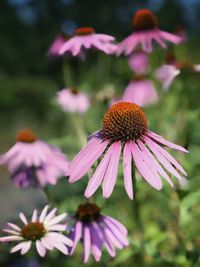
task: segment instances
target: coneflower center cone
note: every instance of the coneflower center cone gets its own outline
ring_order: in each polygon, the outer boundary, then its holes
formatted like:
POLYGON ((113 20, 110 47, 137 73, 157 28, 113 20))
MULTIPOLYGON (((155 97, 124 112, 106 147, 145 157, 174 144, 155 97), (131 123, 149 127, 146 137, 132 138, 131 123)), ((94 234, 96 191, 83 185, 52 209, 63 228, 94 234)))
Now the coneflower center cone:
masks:
POLYGON ((21 235, 22 235, 24 239, 31 240, 33 241, 41 239, 45 234, 46 233, 43 223, 37 222, 32 222, 28 224, 23 227, 21 231, 21 235))
POLYGON ((92 203, 86 203, 84 204, 80 204, 76 213, 76 217, 83 222, 90 222, 98 219, 100 215, 100 209, 96 204, 92 203))
POLYGON ((75 35, 81 36, 85 35, 89 35, 95 33, 95 30, 91 27, 80 27, 82 28, 77 28, 75 31, 75 35))
POLYGON ((20 131, 19 131, 16 138, 17 141, 27 143, 32 143, 36 141, 37 140, 37 136, 30 130, 28 129, 24 129, 20 131))
POLYGON ((142 109, 137 105, 133 103, 125 102, 121 102, 115 104, 108 110, 103 119, 102 138, 110 140, 110 143, 118 141, 125 142, 125 141, 141 139, 143 135, 147 132, 148 127, 147 120, 146 116, 142 109))
POLYGON ((137 11, 133 17, 132 22, 132 23, 134 30, 139 31, 152 30, 158 27, 158 21, 156 17, 150 10, 146 9, 142 9, 138 11, 137 11))

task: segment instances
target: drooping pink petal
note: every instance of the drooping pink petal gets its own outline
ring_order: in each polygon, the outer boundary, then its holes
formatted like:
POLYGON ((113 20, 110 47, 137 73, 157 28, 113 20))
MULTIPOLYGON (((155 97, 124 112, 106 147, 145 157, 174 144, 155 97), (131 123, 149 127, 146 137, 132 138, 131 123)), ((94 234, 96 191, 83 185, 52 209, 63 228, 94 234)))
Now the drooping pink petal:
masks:
POLYGON ((129 143, 126 143, 124 147, 123 156, 123 163, 124 179, 124 183, 126 191, 130 199, 133 199, 133 192, 132 175, 132 156, 130 147, 129 143))
POLYGON ((170 178, 163 168, 160 165, 155 158, 147 148, 144 144, 144 143, 140 141, 136 141, 138 142, 138 145, 143 153, 145 154, 149 161, 151 166, 153 167, 151 168, 154 168, 156 172, 157 172, 164 177, 169 184, 173 187, 174 186, 170 178))
POLYGON ((162 188, 162 183, 160 179, 161 178, 155 177, 155 173, 153 172, 152 171, 147 165, 142 156, 143 156, 136 144, 133 142, 131 142, 130 145, 133 157, 137 168, 142 177, 153 187, 158 190, 161 190, 162 188))
POLYGON ((109 216, 106 216, 106 220, 111 222, 112 223, 125 235, 127 235, 128 232, 125 226, 115 219, 109 216))
POLYGON ((153 138, 153 139, 161 144, 162 144, 173 149, 177 150, 187 153, 190 152, 184 148, 183 147, 170 142, 166 140, 161 136, 153 132, 149 131, 148 134, 149 137, 153 138))
POLYGON ((179 36, 163 31, 159 31, 159 35, 162 36, 160 37, 167 41, 171 42, 175 44, 179 44, 183 42, 183 38, 179 36))
POLYGON ((103 190, 103 197, 107 198, 111 195, 115 185, 117 177, 118 168, 119 160, 121 149, 121 144, 120 142, 116 142, 112 144, 110 148, 111 152, 111 156, 107 170, 105 174, 105 178, 104 178, 102 186, 103 190))
POLYGON ((94 223, 91 223, 90 228, 91 235, 92 247, 92 251, 94 258, 97 262, 100 260, 102 253, 102 241, 100 237, 93 224, 94 223))
POLYGON ((84 224, 83 231, 83 235, 84 251, 84 260, 83 260, 85 264, 88 261, 90 253, 91 247, 91 239, 89 226, 85 225, 84 224))
POLYGON ((102 237, 100 237, 106 248, 111 257, 115 257, 116 255, 115 249, 113 245, 109 239, 108 238, 104 231, 103 227, 95 222, 93 224, 95 228, 101 236, 102 237))
POLYGON ((150 149, 154 154, 162 165, 171 173, 176 177, 181 180, 182 178, 181 176, 171 164, 157 149, 158 148, 154 145, 158 145, 149 138, 147 137, 146 136, 145 141, 149 147, 150 149))
POLYGON ((70 254, 71 255, 73 254, 75 249, 77 245, 77 244, 81 238, 82 236, 82 223, 79 221, 77 221, 75 225, 75 230, 74 228, 75 233, 74 240, 73 239, 73 244, 70 254))
POLYGON ((108 228, 119 241, 123 246, 127 246, 129 244, 128 240, 124 234, 125 233, 122 233, 120 229, 116 226, 113 224, 109 222, 110 221, 106 219, 106 216, 102 216, 102 220, 105 224, 106 228, 108 228))
POLYGON ((186 176, 187 176, 187 174, 183 168, 176 159, 169 154, 169 153, 156 143, 155 142, 154 146, 169 162, 173 165, 182 173, 186 176))
POLYGON ((92 195, 93 195, 96 190, 97 190, 99 186, 102 182, 105 176, 107 170, 111 155, 111 151, 112 151, 111 147, 110 147, 99 164, 93 175, 90 179, 88 184, 84 195, 88 198, 92 195))
POLYGON ((95 138, 89 141, 90 144, 81 150, 81 151, 72 162, 69 167, 68 174, 69 172, 70 179, 69 177, 69 182, 75 182, 85 175, 94 163, 102 154, 106 148, 108 144, 108 141, 101 142, 103 141, 100 140, 95 138), (76 165, 75 163, 76 161, 76 165))

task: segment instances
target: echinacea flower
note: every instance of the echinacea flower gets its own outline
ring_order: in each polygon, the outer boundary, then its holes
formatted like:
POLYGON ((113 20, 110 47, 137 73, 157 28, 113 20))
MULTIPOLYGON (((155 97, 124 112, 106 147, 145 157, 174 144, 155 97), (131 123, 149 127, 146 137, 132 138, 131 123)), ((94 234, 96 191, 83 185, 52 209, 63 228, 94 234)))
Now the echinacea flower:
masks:
POLYGON ((59 223, 64 220, 67 214, 65 213, 57 216, 55 215, 57 210, 56 208, 51 211, 47 214, 48 208, 46 205, 38 217, 38 211, 34 210, 31 220, 29 222, 23 213, 20 213, 19 216, 23 224, 20 228, 18 225, 11 223, 7 223, 8 227, 2 230, 5 232, 11 234, 8 236, 0 237, 0 242, 11 242, 15 241, 19 243, 11 249, 11 253, 16 253, 14 252, 20 251, 22 255, 28 252, 33 244, 35 245, 38 252, 41 257, 44 257, 46 253, 46 250, 52 250, 55 248, 57 249, 66 255, 68 255, 68 250, 67 246, 72 246, 73 242, 69 238, 64 235, 60 233, 66 230, 66 224, 59 223))
POLYGON ((17 140, 15 145, 11 148, 4 154, 0 156, 0 164, 7 164, 9 172, 11 173, 11 177, 15 185, 19 187, 40 186, 44 186, 48 184, 56 185, 58 179, 64 175, 66 170, 66 164, 68 167, 68 162, 64 154, 60 150, 59 148, 51 146, 43 141, 37 139, 36 135, 32 131, 25 129, 19 132, 17 136, 17 140))
POLYGON ((132 102, 142 107, 145 106, 152 104, 158 101, 158 96, 155 88, 152 82, 141 75, 139 76, 140 75, 136 76, 135 76, 133 80, 129 83, 125 90, 124 94, 121 101, 132 102))
POLYGON ((64 33, 62 32, 58 34, 54 40, 48 51, 48 55, 51 56, 60 56, 59 52, 62 45, 67 42, 70 38, 66 33, 64 33))
POLYGON ((138 51, 138 52, 136 51, 129 55, 128 60, 129 65, 132 70, 137 74, 143 74, 147 73, 149 69, 148 54, 146 52, 138 51))
POLYGON ((194 72, 199 73, 200 71, 200 64, 193 65, 191 62, 178 62, 173 54, 167 54, 165 59, 166 63, 162 65, 157 69, 155 74, 157 79, 161 82, 164 90, 168 90, 171 86, 176 77, 182 73, 183 72, 194 72))
POLYGON ((88 95, 84 93, 79 92, 76 88, 70 88, 68 89, 64 89, 58 92, 57 95, 57 99, 56 97, 57 102, 65 112, 80 113, 85 113, 88 109, 90 105, 90 101, 88 95))
POLYGON ((113 53, 116 48, 116 45, 112 42, 116 39, 115 38, 109 35, 103 34, 97 34, 93 28, 89 27, 82 27, 84 28, 79 28, 75 30, 74 36, 70 38, 71 39, 64 43, 60 49, 60 54, 69 53, 73 56, 77 56, 81 54, 87 50, 92 48, 103 52, 107 54, 113 54, 113 53))
POLYGON ((152 52, 152 45, 153 41, 154 41, 159 44, 162 48, 166 48, 167 47, 166 42, 170 42, 174 44, 178 44, 182 42, 183 40, 182 38, 176 35, 163 31, 160 30, 158 25, 158 21, 156 17, 150 10, 146 9, 142 9, 138 11, 137 11, 134 16, 132 21, 134 30, 133 33, 126 38, 118 45, 118 49, 117 54, 120 55, 120 54, 129 55, 135 50, 139 48, 148 53, 152 52))
POLYGON ((123 154, 123 167, 125 188, 129 197, 133 200, 132 171, 132 163, 134 163, 141 176, 153 187, 158 190, 162 189, 161 175, 171 186, 174 186, 169 176, 168 172, 179 179, 187 175, 182 166, 162 147, 164 146, 187 153, 187 150, 180 146, 172 143, 166 140, 161 136, 149 130, 146 116, 142 109, 136 104, 127 102, 123 102, 112 105, 103 118, 103 126, 101 130, 91 135, 87 144, 77 155, 70 164, 66 175, 69 176, 69 182, 74 183, 83 177, 95 163, 98 159, 98 164, 92 176, 89 180, 85 193, 87 198, 94 194, 94 193, 102 183, 103 195, 104 198, 108 198, 111 194, 115 185, 117 177, 120 155, 123 154))
POLYGON ((79 241, 82 241, 84 250, 84 258, 83 260, 85 264, 89 259, 90 254, 91 252, 96 262, 98 262, 102 255, 102 250, 104 245, 111 257, 113 257, 116 255, 115 248, 121 249, 128 245, 127 233, 127 229, 120 222, 113 218, 108 216, 103 215, 100 213, 100 209, 96 204, 90 203, 80 204, 73 219, 73 223, 70 231, 69 236, 73 241, 73 245, 70 249, 70 254, 73 254, 79 241))

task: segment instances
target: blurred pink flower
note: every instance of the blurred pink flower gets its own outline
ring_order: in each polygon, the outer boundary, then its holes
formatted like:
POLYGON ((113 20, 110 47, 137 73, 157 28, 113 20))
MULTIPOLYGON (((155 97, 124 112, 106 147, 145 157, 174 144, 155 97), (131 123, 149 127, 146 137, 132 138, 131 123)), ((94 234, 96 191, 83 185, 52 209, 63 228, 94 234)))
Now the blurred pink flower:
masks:
POLYGON ((84 93, 79 92, 77 89, 71 88, 69 89, 64 89, 58 92, 57 95, 57 102, 62 108, 65 112, 66 112, 85 113, 88 109, 90 105, 90 101, 88 95, 84 93))
POLYGON ((147 73, 149 69, 148 54, 144 52, 140 51, 142 52, 133 52, 128 58, 128 62, 131 69, 137 74, 143 74, 147 73))
POLYGON ((151 81, 144 78, 138 79, 136 78, 129 83, 125 90, 124 94, 122 98, 122 101, 131 102, 135 103, 140 106, 146 106, 154 103, 158 101, 158 96, 155 88, 152 82, 151 81))
POLYGON ((20 243, 11 249, 11 253, 16 253, 14 252, 20 251, 22 255, 27 253, 30 249, 33 243, 34 245, 35 243, 37 251, 41 257, 44 257, 46 253, 46 250, 52 250, 55 248, 62 252, 63 254, 68 255, 68 250, 67 246, 72 247, 73 243, 70 239, 59 232, 66 230, 66 225, 59 223, 66 217, 65 213, 58 216, 55 215, 57 210, 56 208, 47 214, 48 206, 45 206, 39 217, 37 210, 34 210, 31 220, 29 222, 23 213, 20 213, 19 216, 23 224, 22 228, 17 225, 12 223, 7 223, 8 227, 2 230, 11 235, 4 237, 0 237, 0 242, 11 242, 16 241, 20 243))
POLYGON ((58 179, 63 176, 66 170, 66 166, 68 166, 68 162, 64 154, 60 150, 59 148, 51 146, 41 140, 37 140, 37 137, 29 130, 25 129, 20 131, 17 137, 17 141, 15 145, 11 148, 4 154, 0 156, 0 164, 7 164, 9 172, 11 173, 11 177, 15 185, 19 187, 40 186, 44 186, 48 184, 56 185, 58 179))
POLYGON ((96 204, 90 203, 80 204, 75 216, 72 221, 72 226, 70 230, 69 238, 73 240, 73 245, 70 249, 70 255, 74 253, 79 241, 82 241, 84 249, 84 255, 83 259, 84 263, 88 262, 91 251, 95 261, 99 262, 102 255, 102 250, 104 245, 111 257, 113 257, 116 255, 115 248, 122 249, 129 244, 127 237, 127 229, 118 221, 111 217, 102 215, 101 216, 100 209, 96 204))
POLYGON ((103 34, 97 34, 93 28, 87 27, 82 27, 84 28, 80 28, 76 29, 74 36, 72 37, 62 45, 59 52, 61 55, 67 52, 71 54, 73 55, 71 56, 77 56, 81 54, 86 50, 92 48, 103 52, 107 54, 113 54, 115 51, 117 46, 112 42, 116 39, 115 38, 109 35, 103 34))
POLYGON ((164 31, 161 31, 158 26, 158 22, 156 17, 150 10, 146 9, 142 9, 138 11, 137 11, 133 18, 133 25, 134 31, 131 35, 126 38, 118 45, 118 49, 117 53, 118 55, 122 54, 129 55, 135 50, 139 48, 148 53, 152 52, 152 45, 153 41, 154 41, 159 44, 162 48, 166 48, 166 42, 168 41, 172 43, 177 44, 181 43, 183 40, 181 37, 164 31))
POLYGON ((168 172, 180 179, 187 174, 182 167, 163 147, 164 146, 184 152, 188 152, 187 150, 166 140, 157 134, 148 130, 147 118, 141 108, 135 104, 127 102, 122 102, 112 105, 104 117, 102 130, 90 136, 88 144, 79 152, 70 164, 66 175, 69 176, 69 182, 74 183, 83 177, 95 163, 97 159, 99 163, 97 167, 89 181, 85 194, 87 198, 91 197, 102 183, 103 197, 107 198, 111 195, 115 185, 117 177, 119 161, 121 153, 123 153, 123 161, 124 183, 129 198, 133 199, 132 172, 132 161, 141 175, 152 187, 158 190, 162 189, 161 175, 172 187, 173 184, 167 172, 168 172))
POLYGON ((165 58, 166 64, 161 65, 156 71, 155 74, 156 78, 161 82, 164 90, 168 90, 171 86, 176 77, 183 71, 185 71, 200 72, 200 64, 193 65, 192 63, 188 62, 178 62, 173 54, 168 53, 165 58))
POLYGON ((48 55, 51 56, 60 56, 59 52, 61 47, 62 47, 63 44, 67 42, 70 38, 71 37, 64 33, 59 33, 54 40, 48 51, 48 55))

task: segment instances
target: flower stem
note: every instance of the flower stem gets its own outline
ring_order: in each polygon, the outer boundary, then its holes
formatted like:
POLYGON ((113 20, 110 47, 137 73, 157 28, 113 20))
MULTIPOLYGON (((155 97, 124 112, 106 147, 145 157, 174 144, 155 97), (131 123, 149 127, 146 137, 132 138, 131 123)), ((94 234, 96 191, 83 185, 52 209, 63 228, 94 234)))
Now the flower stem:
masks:
POLYGON ((86 144, 87 138, 86 132, 85 131, 83 127, 83 121, 80 115, 81 114, 70 114, 71 116, 71 123, 73 127, 77 137, 78 141, 80 145, 80 147, 82 147, 86 144))
POLYGON ((63 75, 64 83, 66 87, 73 87, 73 80, 71 71, 68 63, 65 56, 63 56, 63 75))
POLYGON ((139 240, 140 238, 140 243, 141 253, 137 255, 137 260, 140 265, 143 266, 144 262, 144 238, 143 233, 144 235, 144 230, 141 218, 140 208, 140 204, 137 197, 137 196, 136 177, 135 172, 136 171, 134 163, 132 163, 132 173, 133 185, 134 193, 133 208, 133 212, 134 220, 136 224, 136 227, 139 240))

